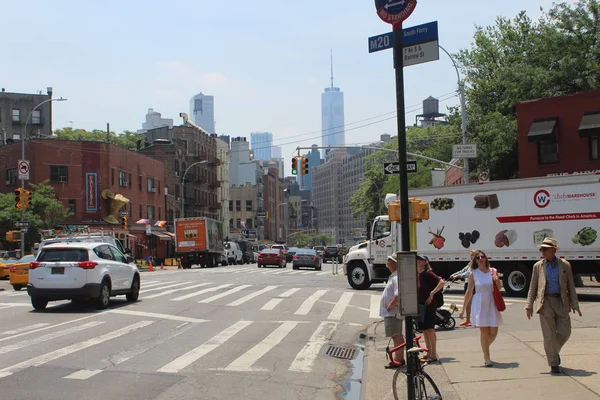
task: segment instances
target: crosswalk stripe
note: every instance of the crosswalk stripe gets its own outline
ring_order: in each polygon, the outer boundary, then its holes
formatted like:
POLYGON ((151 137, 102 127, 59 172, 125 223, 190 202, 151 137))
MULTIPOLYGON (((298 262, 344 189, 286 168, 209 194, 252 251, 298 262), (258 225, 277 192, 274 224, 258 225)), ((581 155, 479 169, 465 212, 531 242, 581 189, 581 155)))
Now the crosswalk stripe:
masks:
POLYGON ((190 283, 191 282, 179 282, 181 283, 177 283, 164 286, 157 287, 153 287, 149 289, 144 290, 140 290, 140 293, 146 293, 152 291, 156 291, 170 288, 180 286, 186 285, 190 283))
POLYGON ((375 318, 375 319, 379 318, 380 306, 380 296, 376 295, 370 295, 370 313, 369 317, 371 318, 375 318))
POLYGON ((231 289, 227 291, 202 300, 198 301, 198 303, 206 304, 227 296, 234 293, 238 292, 248 287, 250 287, 253 285, 242 285, 231 289))
POLYGON ((162 282, 158 281, 159 282, 149 283, 141 282, 141 287, 146 288, 148 288, 160 286, 172 283, 174 281, 166 281, 162 282))
POLYGON ((79 370, 63 378, 66 379, 81 380, 85 380, 90 378, 102 372, 102 370, 79 370))
POLYGON ((77 332, 100 325, 104 323, 100 321, 93 321, 88 323, 81 325, 54 332, 41 336, 36 337, 31 339, 2 347, 0 347, 0 354, 4 354, 13 351, 55 339, 62 336, 77 332))
POLYGON ((225 370, 230 371, 250 371, 248 370, 256 371, 262 369, 253 369, 252 366, 269 351, 282 341, 299 323, 299 321, 284 321, 281 325, 261 341, 241 356, 239 357, 226 367, 225 370))
POLYGON ((73 323, 88 319, 95 318, 101 314, 93 314, 87 316, 67 321, 52 325, 50 325, 34 329, 25 332, 21 332, 4 338, 0 338, 0 342, 12 340, 18 337, 46 330, 73 323))
POLYGON ((185 295, 175 298, 171 299, 171 301, 180 301, 185 300, 189 298, 195 297, 203 294, 216 291, 233 285, 231 284, 224 284, 219 286, 205 289, 185 295))
POLYGON ((344 292, 334 307, 327 319, 332 320, 340 320, 345 310, 349 304, 354 294, 355 293, 349 292, 344 292))
POLYGON ((281 298, 272 298, 274 299, 270 299, 262 308, 261 306, 261 310, 265 310, 270 311, 274 309, 279 303, 283 301, 283 299, 281 298))
POLYGON ((306 271, 301 274, 303 275, 307 275, 314 274, 314 272, 312 271, 306 271))
POLYGON ((115 309, 108 311, 110 313, 139 316, 153 318, 169 320, 185 322, 196 323, 208 322, 208 320, 194 318, 175 315, 157 313, 137 311, 133 310, 119 309, 115 309))
POLYGON ((238 306, 254 298, 272 290, 277 288, 277 286, 268 286, 264 288, 255 292, 249 294, 239 299, 228 304, 228 306, 238 306))
POLYGON ((124 328, 119 329, 103 335, 70 345, 54 351, 24 361, 0 370, 0 378, 6 377, 30 367, 38 366, 87 348, 127 334, 154 323, 151 321, 140 321, 124 328))
POLYGON ((28 326, 0 333, 0 335, 13 335, 22 332, 35 329, 49 325, 49 323, 38 323, 40 324, 35 324, 28 326))
POLYGON ((294 271, 295 270, 291 271, 290 270, 289 275, 299 274, 305 271, 296 270, 294 271))
POLYGON ((297 315, 307 315, 310 311, 318 299, 324 295, 327 291, 328 290, 319 290, 305 300, 299 308, 294 314, 297 315))
POLYGON ((176 373, 185 368, 218 347, 223 344, 236 334, 248 326, 252 324, 252 321, 239 321, 234 324, 199 346, 193 349, 162 367, 156 372, 172 373, 176 373))
POLYGON ((329 274, 329 272, 319 272, 316 274, 320 276, 329 274))
POLYGON ((292 288, 279 295, 278 297, 284 298, 288 298, 300 290, 300 288, 292 288))
POLYGON ((289 272, 288 270, 282 270, 280 271, 276 271, 271 274, 273 275, 277 275, 289 272))
POLYGON ((202 283, 195 285, 190 286, 183 289, 180 288, 167 290, 153 295, 148 296, 144 296, 143 299, 150 299, 167 295, 174 293, 181 290, 188 290, 204 286, 211 284, 211 282, 204 282, 206 283, 202 283))
POLYGON ((294 372, 309 372, 311 371, 315 361, 319 354, 322 347, 330 338, 337 326, 337 323, 328 321, 322 321, 320 324, 304 347, 297 355, 295 359, 290 366, 288 370, 294 372))

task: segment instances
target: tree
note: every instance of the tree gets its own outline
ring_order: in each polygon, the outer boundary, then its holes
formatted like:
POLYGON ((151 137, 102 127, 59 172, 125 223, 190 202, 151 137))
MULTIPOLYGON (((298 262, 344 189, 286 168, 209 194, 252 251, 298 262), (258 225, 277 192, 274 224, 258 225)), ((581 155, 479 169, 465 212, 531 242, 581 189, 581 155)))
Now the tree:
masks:
MULTIPOLYGON (((66 128, 55 130, 54 135, 59 139, 67 140, 86 141, 107 142, 107 131, 95 130, 89 131, 82 129, 73 129, 67 126, 66 128)), ((138 141, 144 143, 146 139, 144 134, 132 132, 132 131, 125 130, 122 134, 118 135, 113 132, 109 132, 108 136, 110 143, 117 145, 117 146, 131 150, 136 150, 138 141)))

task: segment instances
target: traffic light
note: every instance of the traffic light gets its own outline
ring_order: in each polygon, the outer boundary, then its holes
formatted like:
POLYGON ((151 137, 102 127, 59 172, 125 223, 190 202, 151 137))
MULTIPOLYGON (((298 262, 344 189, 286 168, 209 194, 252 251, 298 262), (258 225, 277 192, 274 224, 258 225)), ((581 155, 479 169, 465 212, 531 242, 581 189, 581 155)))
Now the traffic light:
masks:
POLYGON ((14 190, 15 198, 15 207, 20 210, 24 209, 23 208, 23 189, 19 188, 18 188, 14 190))
POLYGON ((309 172, 309 165, 308 161, 309 161, 307 157, 303 156, 301 160, 301 174, 304 175, 308 174, 309 172))
POLYGON ((128 217, 126 216, 122 216, 121 219, 122 225, 122 229, 127 230, 128 230, 128 217))
POLYGON ((401 218, 400 201, 398 200, 397 200, 389 204, 388 205, 388 213, 389 221, 401 222, 401 218))
POLYGON ((409 198, 409 214, 411 222, 421 222, 429 219, 429 203, 415 198, 409 198))
POLYGON ((293 157, 292 160, 292 172, 291 170, 292 175, 297 175, 298 171, 298 159, 295 157, 293 157))
POLYGON ((31 191, 29 190, 25 190, 25 196, 24 206, 25 208, 29 208, 32 206, 32 202, 31 191))

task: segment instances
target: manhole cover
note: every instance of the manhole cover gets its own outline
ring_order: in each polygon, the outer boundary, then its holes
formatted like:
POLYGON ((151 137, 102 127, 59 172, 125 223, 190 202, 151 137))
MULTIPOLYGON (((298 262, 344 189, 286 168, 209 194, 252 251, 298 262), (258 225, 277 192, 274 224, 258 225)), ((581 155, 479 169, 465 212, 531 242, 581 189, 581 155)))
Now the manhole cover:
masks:
POLYGON ((357 352, 355 348, 336 346, 329 345, 326 350, 325 354, 332 357, 350 360, 355 358, 357 352))

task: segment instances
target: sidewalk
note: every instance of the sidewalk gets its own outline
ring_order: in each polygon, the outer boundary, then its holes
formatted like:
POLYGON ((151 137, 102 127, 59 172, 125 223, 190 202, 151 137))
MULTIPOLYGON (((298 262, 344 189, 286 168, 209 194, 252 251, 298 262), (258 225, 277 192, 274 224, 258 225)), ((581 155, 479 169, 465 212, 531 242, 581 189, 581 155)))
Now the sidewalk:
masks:
MULTIPOLYGON (((508 330, 501 328, 497 339, 492 346, 492 358, 495 362, 495 368, 482 367, 483 361, 479 341, 479 332, 476 328, 466 329, 459 328, 451 332, 438 332, 438 352, 442 362, 428 365, 426 369, 438 386, 444 400, 480 400, 540 398, 549 399, 600 399, 600 365, 598 361, 600 354, 600 303, 591 303, 582 308, 583 318, 572 318, 572 336, 561 352, 564 373, 556 376, 550 374, 545 357, 541 332, 537 318, 530 321, 524 319, 522 327, 534 330, 508 330)), ((385 369, 385 351, 388 341, 384 334, 383 322, 379 321, 370 326, 368 334, 375 339, 369 342, 365 351, 361 400, 389 400, 394 399, 391 389, 394 370, 385 369)))

